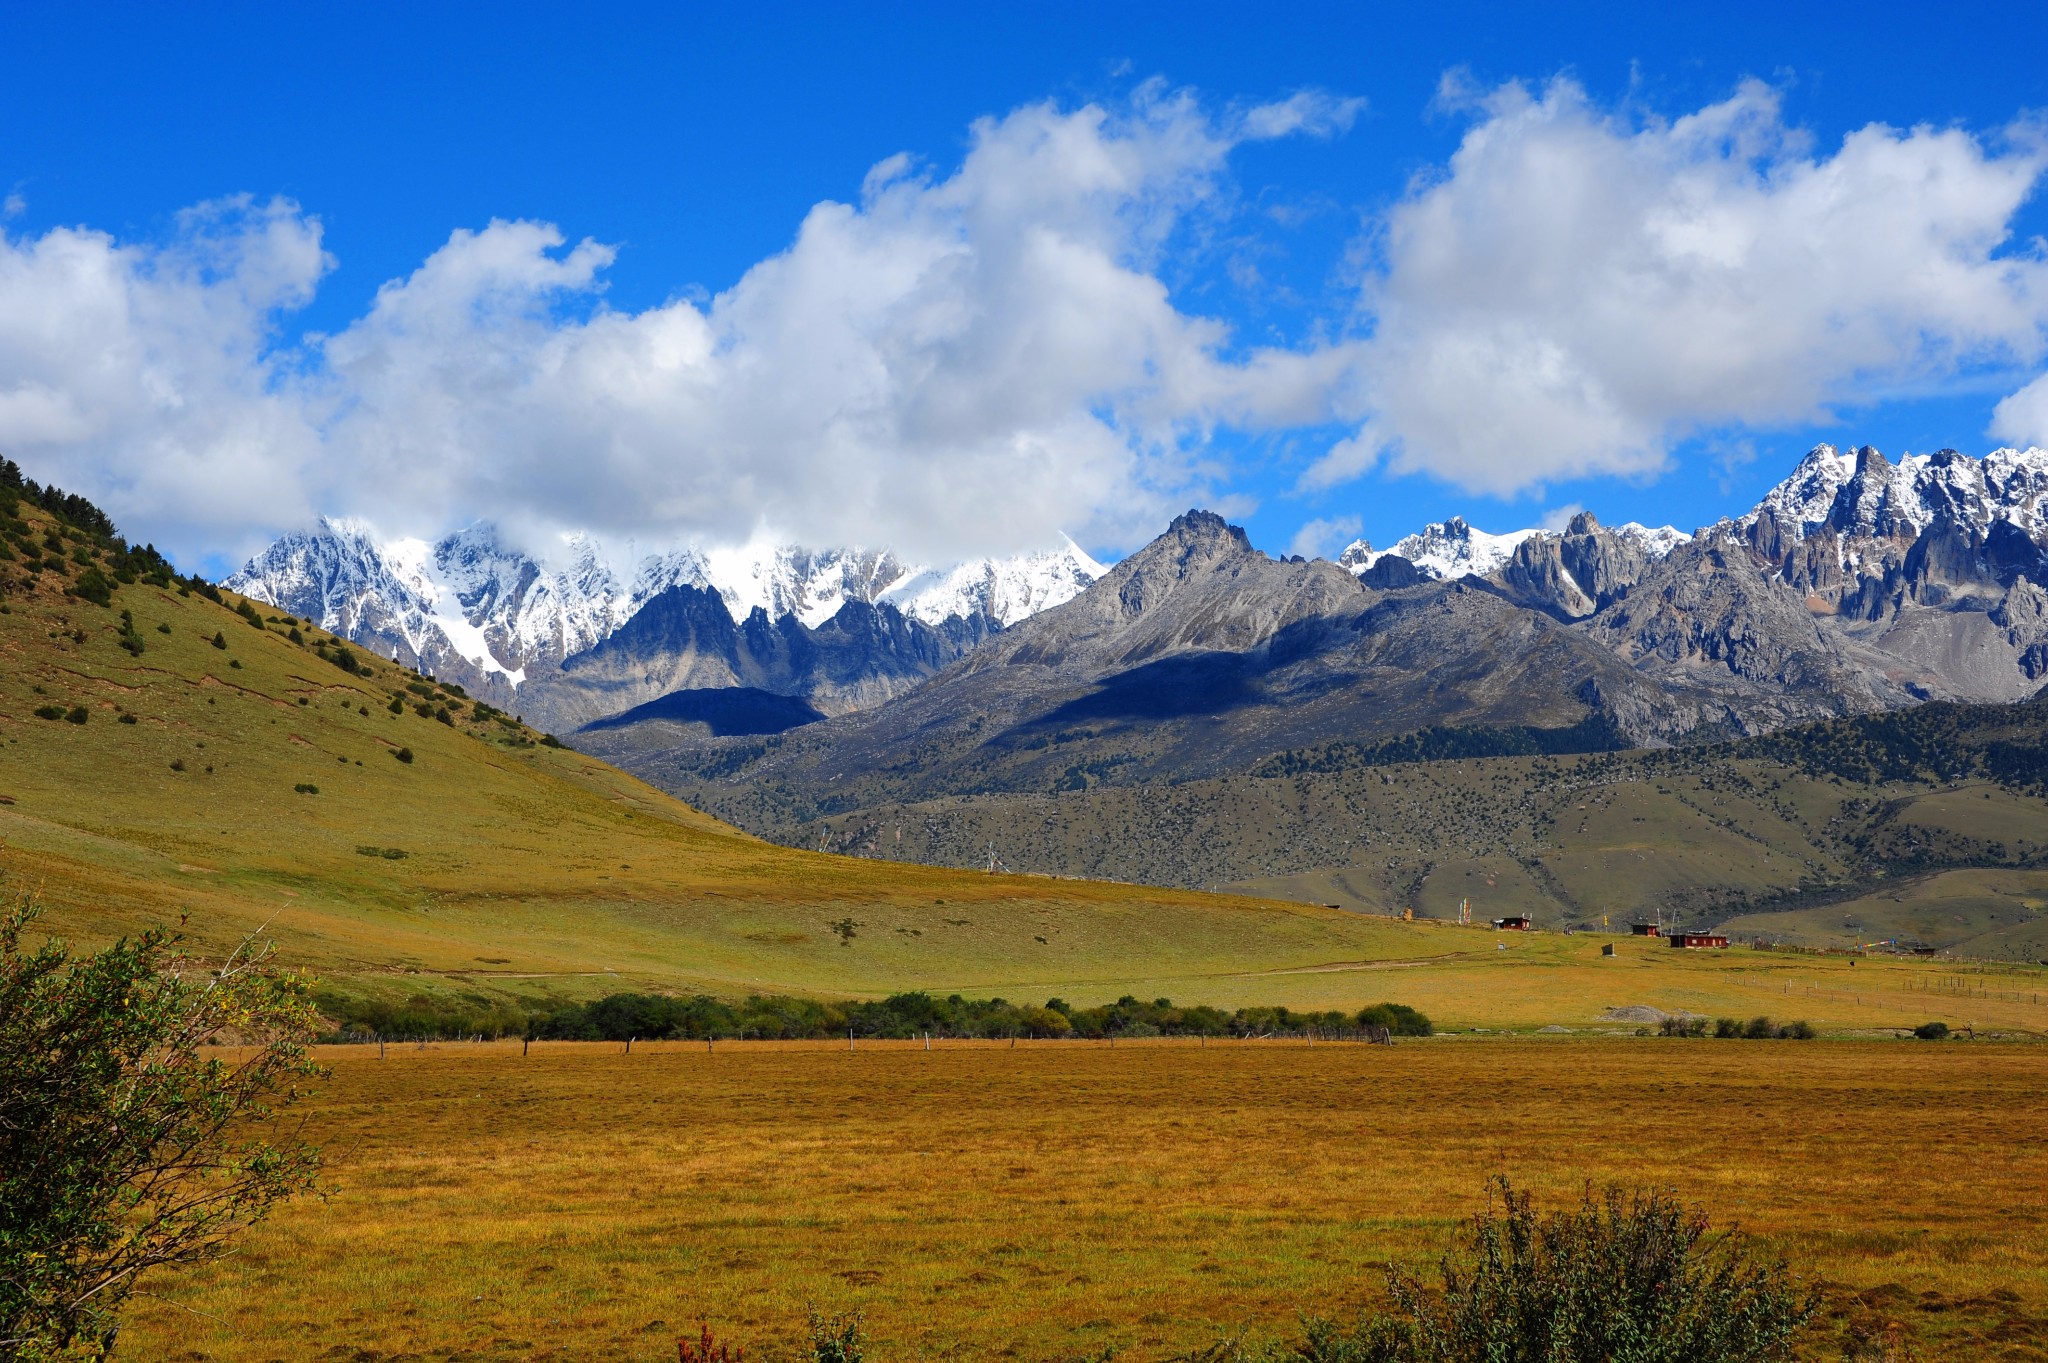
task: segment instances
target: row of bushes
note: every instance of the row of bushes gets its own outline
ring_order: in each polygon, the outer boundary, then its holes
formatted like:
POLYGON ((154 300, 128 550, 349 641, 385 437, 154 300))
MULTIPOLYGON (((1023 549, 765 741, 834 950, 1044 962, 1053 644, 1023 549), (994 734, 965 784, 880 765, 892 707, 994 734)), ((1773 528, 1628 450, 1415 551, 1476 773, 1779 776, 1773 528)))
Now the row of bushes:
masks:
POLYGON ((1759 1016, 1744 1022, 1738 1019, 1725 1017, 1709 1021, 1705 1017, 1677 1016, 1664 1019, 1660 1025, 1661 1034, 1668 1036, 1699 1037, 1709 1035, 1719 1038, 1810 1040, 1817 1036, 1814 1028, 1803 1019, 1780 1024, 1766 1016, 1759 1016))
POLYGON ((1207 1006, 1179 1007, 1163 997, 1147 1003, 1128 996, 1112 1004, 1078 1010, 1056 997, 1039 1006, 915 993, 898 994, 877 1002, 827 1003, 800 997, 759 995, 735 1002, 702 995, 679 996, 627 993, 531 1013, 475 994, 444 999, 420 995, 402 1003, 329 997, 321 999, 322 1011, 336 1022, 334 1035, 435 1038, 523 1036, 534 1039, 588 1040, 667 1039, 795 1039, 846 1036, 901 1039, 927 1035, 955 1038, 1138 1038, 1168 1036, 1251 1037, 1309 1033, 1329 1037, 1357 1037, 1379 1027, 1396 1036, 1429 1036, 1431 1020, 1410 1006, 1382 1002, 1351 1015, 1336 1011, 1301 1013, 1282 1007, 1248 1007, 1229 1012, 1207 1006))

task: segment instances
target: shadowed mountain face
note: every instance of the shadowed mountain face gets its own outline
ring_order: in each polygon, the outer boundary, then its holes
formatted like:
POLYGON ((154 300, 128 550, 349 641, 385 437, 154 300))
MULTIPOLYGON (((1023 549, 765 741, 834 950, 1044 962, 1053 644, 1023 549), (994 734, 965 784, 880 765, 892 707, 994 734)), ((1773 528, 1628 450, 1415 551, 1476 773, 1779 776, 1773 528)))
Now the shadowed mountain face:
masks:
MULTIPOLYGON (((1755 516, 1682 538, 1577 516, 1562 534, 1530 533, 1503 548, 1490 574, 1443 580, 1404 556, 1377 555, 1350 566, 1269 558, 1215 514, 1191 511, 1076 598, 992 636, 926 681, 876 707, 772 738, 726 739, 628 723, 587 735, 586 745, 770 835, 822 813, 947 796, 1062 791, 1212 779, 1250 771, 1321 770, 1327 753, 1401 750, 1471 754, 1666 744, 1767 732, 1804 721, 1908 706, 1925 699, 2012 699, 2048 668, 2048 596, 2025 575, 2039 547, 2009 519, 1957 520, 1931 491, 1974 473, 1915 463, 1916 494, 1870 491, 1889 466, 1871 451, 1845 458, 1819 451, 1807 461, 1814 486, 1767 501, 1755 516), (1836 604, 1881 598, 1885 573, 1904 584, 1871 619, 1845 615, 1836 604), (1895 540, 1900 550, 1888 560, 1871 545, 1895 540), (1837 529, 1858 547, 1825 541, 1837 529)), ((908 639, 882 653, 931 667, 908 639)))
POLYGON ((834 719, 763 744, 679 743, 674 731, 621 727, 583 734, 578 742, 685 790, 713 769, 722 787, 756 787, 797 811, 989 791, 1035 791, 1182 780, 1245 771, 1274 753, 1338 741, 1367 742, 1437 725, 1571 729, 1598 709, 1626 717, 1638 742, 1721 722, 1725 711, 1672 695, 1580 631, 1512 602, 1485 583, 1421 581, 1394 591, 1376 591, 1333 563, 1274 560, 1252 549, 1241 531, 1209 513, 1191 512, 1077 598, 998 634, 923 685, 874 710, 834 719))
MULTIPOLYGON (((935 627, 888 606, 849 600, 829 619, 813 629, 791 614, 772 620, 760 607, 736 624, 717 591, 680 584, 653 596, 629 621, 594 646, 565 660, 557 671, 534 676, 518 693, 522 713, 555 729, 567 729, 616 717, 620 721, 665 696, 730 687, 793 698, 814 717, 880 704, 940 670, 985 636, 989 622, 955 618, 935 627)), ((780 732, 776 729, 733 729, 733 733, 780 732)))
POLYGON ((775 734, 826 718, 822 713, 801 699, 741 685, 674 691, 613 717, 594 722, 588 727, 592 732, 653 721, 703 726, 713 738, 775 734))

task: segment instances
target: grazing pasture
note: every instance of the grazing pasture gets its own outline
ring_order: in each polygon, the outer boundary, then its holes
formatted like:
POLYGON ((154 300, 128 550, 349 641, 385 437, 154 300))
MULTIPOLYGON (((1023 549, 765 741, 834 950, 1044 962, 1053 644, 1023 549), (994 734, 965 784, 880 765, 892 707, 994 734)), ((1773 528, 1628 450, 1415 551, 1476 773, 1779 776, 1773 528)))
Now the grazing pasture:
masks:
POLYGON ((334 1047, 309 1128, 333 1155, 331 1197, 292 1206, 248 1238, 243 1253, 140 1302, 122 1344, 135 1357, 253 1362, 276 1359, 673 1359, 673 1337, 704 1319, 763 1359, 795 1352, 807 1309, 865 1312, 877 1359, 1167 1357, 1234 1331, 1293 1339, 1299 1310, 1339 1313, 1377 1297, 1384 1261, 1423 1269, 1500 1172, 1556 1204, 1589 1180, 1669 1184, 1785 1255, 1831 1302, 1810 1356, 1836 1360, 1848 1329, 1896 1325, 1930 1360, 2048 1360, 2048 1048, 2023 1043, 1753 1042, 1621 1037, 1448 1037, 1387 1048, 1297 1041, 1085 1043, 786 1043, 536 1044, 334 1047))

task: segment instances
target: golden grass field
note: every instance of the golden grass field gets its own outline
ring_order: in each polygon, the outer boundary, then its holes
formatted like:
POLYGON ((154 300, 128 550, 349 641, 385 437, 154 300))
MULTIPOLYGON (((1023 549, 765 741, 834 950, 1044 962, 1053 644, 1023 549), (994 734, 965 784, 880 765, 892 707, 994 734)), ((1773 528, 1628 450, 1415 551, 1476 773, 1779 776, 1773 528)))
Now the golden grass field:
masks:
POLYGON ((329 1049, 332 1076, 311 1107, 310 1133, 332 1152, 331 1197, 291 1206, 250 1236, 237 1258, 156 1289, 135 1307, 123 1342, 136 1358, 252 1362, 307 1359, 658 1360, 701 1318, 761 1359, 792 1355, 809 1309, 865 1312, 878 1359, 1166 1357, 1236 1329, 1292 1339, 1298 1310, 1343 1313, 1376 1296, 1385 1260, 1423 1269, 1500 1172, 1556 1204, 1589 1180, 1671 1185, 1786 1256, 1831 1302, 1809 1357, 1835 1359, 1845 1327, 1897 1322, 1927 1360, 2048 1360, 2048 1048, 2022 1044, 1442 1038, 1388 1048, 1291 1042, 938 1044, 765 1043, 689 1045, 495 1044, 329 1049))

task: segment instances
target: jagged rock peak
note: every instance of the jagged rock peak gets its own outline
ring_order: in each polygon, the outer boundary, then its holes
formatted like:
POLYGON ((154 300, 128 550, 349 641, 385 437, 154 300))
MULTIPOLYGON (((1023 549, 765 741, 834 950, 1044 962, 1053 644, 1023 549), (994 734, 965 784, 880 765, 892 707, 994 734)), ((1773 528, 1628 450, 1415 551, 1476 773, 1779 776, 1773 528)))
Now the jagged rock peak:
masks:
POLYGON ((2009 520, 2035 535, 2048 530, 2048 450, 1998 449, 1977 460, 1948 448, 1926 455, 1906 455, 1894 462, 1869 445, 1845 452, 1824 443, 1809 451, 1786 479, 1770 489, 1752 510, 1734 522, 1736 531, 1772 554, 1782 541, 1797 543, 1825 531, 1839 539, 1910 539, 1933 526, 1951 522, 1985 534, 1995 520, 2009 520))
POLYGON ((1175 518, 1161 539, 1173 538, 1185 543, 1228 538, 1247 551, 1251 548, 1248 536, 1242 528, 1231 524, 1216 513, 1197 508, 1190 510, 1175 518))

